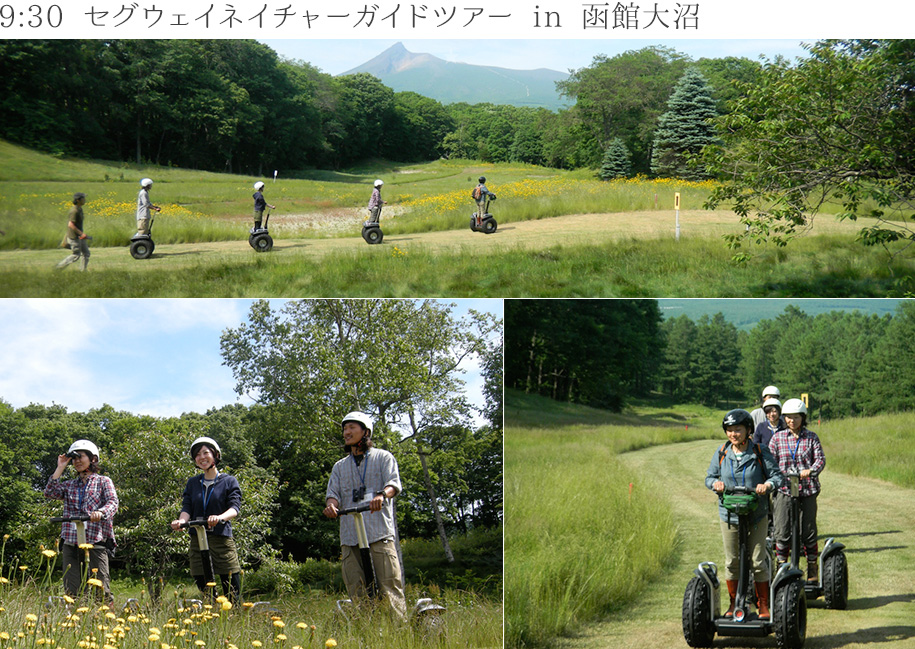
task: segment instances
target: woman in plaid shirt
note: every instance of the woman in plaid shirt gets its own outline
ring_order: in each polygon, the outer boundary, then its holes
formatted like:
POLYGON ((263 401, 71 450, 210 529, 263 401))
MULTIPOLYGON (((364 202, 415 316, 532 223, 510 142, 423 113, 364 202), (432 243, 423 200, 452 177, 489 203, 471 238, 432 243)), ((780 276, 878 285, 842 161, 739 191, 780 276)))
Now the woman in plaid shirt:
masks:
MULTIPOLYGON (((119 503, 113 483, 109 477, 99 475, 99 451, 95 444, 87 440, 78 440, 72 444, 66 453, 58 456, 57 468, 48 481, 44 490, 45 497, 64 501, 63 517, 87 515, 91 518, 86 524, 86 543, 93 545, 89 551, 89 571, 97 570, 93 577, 101 581, 105 604, 113 604, 109 583, 108 549, 113 550, 116 544, 113 529, 113 517, 117 511, 119 503), (78 477, 61 482, 61 476, 71 460, 78 477)), ((61 553, 64 571, 63 577, 65 592, 73 598, 80 592, 82 569, 81 564, 85 550, 77 547, 76 523, 62 523, 61 553)))
MULTIPOLYGON (((795 469, 800 475, 799 489, 800 501, 800 542, 806 555, 808 581, 818 581, 817 506, 817 496, 820 491, 819 475, 825 467, 825 458, 818 436, 806 428, 807 418, 807 407, 801 399, 788 399, 781 410, 787 427, 777 431, 769 443, 769 447, 783 474, 795 469)), ((776 493, 774 499, 774 521, 776 536, 776 553, 779 564, 787 561, 790 554, 790 540, 791 536, 790 517, 791 498, 789 493, 790 483, 788 480, 776 493)))

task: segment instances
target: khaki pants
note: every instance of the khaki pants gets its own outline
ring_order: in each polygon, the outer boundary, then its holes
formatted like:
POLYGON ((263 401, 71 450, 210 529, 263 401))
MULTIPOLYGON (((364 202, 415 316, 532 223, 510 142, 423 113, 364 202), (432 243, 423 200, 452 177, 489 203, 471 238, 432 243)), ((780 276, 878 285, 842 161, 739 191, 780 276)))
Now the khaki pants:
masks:
POLYGON ((150 235, 150 231, 153 220, 150 216, 149 218, 143 218, 137 219, 137 234, 150 235))
MULTIPOLYGON (((403 583, 397 551, 393 539, 383 539, 370 544, 373 565, 377 581, 380 587, 381 595, 386 598, 395 614, 402 619, 406 617, 406 602, 403 589, 403 583)), ((355 601, 367 596, 359 546, 342 546, 342 572, 348 595, 355 601)))
MULTIPOLYGON (((769 573, 767 569, 766 539, 768 524, 767 516, 763 518, 756 523, 750 526, 748 538, 751 562, 751 567, 754 577, 754 581, 760 582, 769 581, 769 573)), ((739 539, 738 528, 736 524, 729 526, 727 522, 720 521, 725 553, 725 580, 739 580, 739 539)))
POLYGON ((57 268, 61 269, 82 258, 82 271, 87 269, 90 253, 87 239, 76 239, 67 237, 67 243, 71 250, 71 254, 59 263, 57 264, 57 268))
MULTIPOLYGON (((85 551, 80 549, 76 546, 64 543, 61 548, 61 556, 64 573, 63 578, 64 591, 73 598, 78 596, 83 585, 83 566, 85 551)), ((88 578, 95 578, 101 581, 103 585, 101 592, 94 586, 87 586, 90 593, 94 593, 97 599, 109 604, 113 602, 113 597, 110 591, 109 582, 109 567, 107 550, 102 546, 95 545, 89 552, 88 578), (94 574, 93 569, 98 569, 94 574)))

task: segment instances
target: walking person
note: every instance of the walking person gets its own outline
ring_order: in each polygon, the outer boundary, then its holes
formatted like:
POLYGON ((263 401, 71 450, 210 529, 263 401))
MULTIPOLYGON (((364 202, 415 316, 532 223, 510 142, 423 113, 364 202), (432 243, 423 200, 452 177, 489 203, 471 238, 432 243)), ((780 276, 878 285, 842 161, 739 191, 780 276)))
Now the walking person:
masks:
POLYGON ((255 193, 253 194, 254 204, 254 229, 257 230, 261 229, 263 220, 263 214, 266 208, 276 209, 276 207, 267 203, 263 195, 263 191, 265 187, 264 183, 259 181, 254 184, 255 193))
POLYGON ((84 229, 84 217, 83 206, 86 201, 86 195, 80 191, 73 195, 72 206, 68 214, 68 226, 66 238, 67 243, 72 253, 56 265, 56 269, 62 269, 82 258, 81 271, 87 271, 90 254, 88 242, 89 238, 84 229))
MULTIPOLYGON (((178 531, 187 520, 207 519, 207 538, 214 574, 219 576, 223 593, 234 603, 238 602, 241 589, 241 570, 232 531, 231 521, 240 513, 242 494, 238 481, 234 476, 221 472, 217 468, 221 459, 221 449, 214 439, 207 437, 199 437, 191 444, 190 455, 202 473, 189 479, 182 495, 182 508, 177 519, 171 522, 172 529, 178 531)), ((205 594, 209 592, 204 570, 203 560, 196 533, 190 529, 190 571, 200 591, 205 594)))
POLYGON ((482 176, 478 178, 478 184, 472 191, 472 197, 475 201, 477 206, 477 211, 474 215, 476 218, 477 227, 481 227, 482 223, 482 219, 485 214, 486 205, 490 193, 485 184, 486 178, 482 176))
MULTIPOLYGON (((769 579, 766 550, 766 535, 768 527, 768 501, 767 494, 782 485, 784 478, 768 448, 761 447, 750 439, 752 418, 747 410, 738 409, 727 412, 721 424, 728 440, 713 454, 705 481, 706 487, 721 495, 726 489, 741 486, 753 488, 758 496, 758 505, 752 516, 748 535, 749 549, 760 620, 770 618, 769 599, 769 579)), ((739 577, 739 549, 738 516, 728 510, 719 501, 719 516, 725 554, 725 579, 730 601, 725 617, 733 616, 739 577)))
MULTIPOLYGON (((330 519, 338 518, 338 511, 365 502, 370 503, 370 511, 363 516, 374 569, 380 592, 398 618, 406 619, 406 603, 395 531, 393 499, 402 491, 398 466, 395 457, 387 451, 373 447, 371 438, 373 423, 369 416, 361 412, 351 412, 344 417, 342 424, 344 445, 347 455, 333 465, 327 488, 324 515, 330 519)), ((353 601, 366 598, 366 587, 357 538, 356 525, 352 516, 342 516, 340 520, 340 539, 342 550, 342 573, 348 594, 353 601)))
MULTIPOLYGON (((789 399, 783 404, 782 413, 787 426, 775 434, 770 442, 769 447, 783 473, 793 470, 799 472, 800 520, 800 545, 806 556, 808 581, 817 581, 819 576, 818 565, 817 497, 820 491, 819 474, 825 469, 825 457, 818 436, 807 428, 807 405, 800 399, 789 399)), ((791 500, 788 480, 774 495, 774 519, 776 539, 776 557, 779 565, 788 561, 790 554, 791 524, 790 518, 791 500)))
POLYGON ((381 189, 384 184, 383 180, 377 178, 374 182, 374 188, 368 204, 368 209, 370 213, 369 219, 367 223, 371 223, 378 224, 380 221, 380 215, 382 207, 387 202, 381 199, 381 189))
POLYGON ((137 235, 150 235, 152 223, 154 218, 153 212, 160 212, 161 208, 153 204, 150 199, 149 192, 153 184, 153 179, 145 178, 140 181, 141 189, 138 195, 136 216, 137 222, 137 235))
MULTIPOLYGON (((82 439, 72 443, 66 453, 58 456, 57 467, 45 486, 44 494, 47 499, 63 500, 64 505, 62 517, 89 516, 89 521, 85 523, 86 544, 92 544, 88 551, 88 574, 101 582, 101 592, 96 594, 109 606, 114 602, 110 587, 109 552, 113 553, 116 546, 113 529, 113 518, 118 509, 119 502, 112 480, 99 474, 99 449, 92 441, 82 439), (71 463, 77 475, 74 479, 60 481, 65 469, 71 463)), ((61 541, 61 555, 64 573, 63 582, 65 592, 72 597, 77 597, 82 589, 83 564, 86 549, 78 546, 76 523, 66 522, 62 524, 61 541)))

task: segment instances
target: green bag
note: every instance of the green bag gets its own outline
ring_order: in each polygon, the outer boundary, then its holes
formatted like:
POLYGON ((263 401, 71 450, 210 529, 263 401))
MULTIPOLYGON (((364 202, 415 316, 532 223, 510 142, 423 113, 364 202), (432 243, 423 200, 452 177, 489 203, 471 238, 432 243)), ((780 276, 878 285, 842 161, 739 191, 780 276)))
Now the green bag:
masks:
POLYGON ((754 511, 758 505, 758 497, 754 494, 724 494, 722 498, 722 505, 730 512, 740 515, 748 514, 754 511))

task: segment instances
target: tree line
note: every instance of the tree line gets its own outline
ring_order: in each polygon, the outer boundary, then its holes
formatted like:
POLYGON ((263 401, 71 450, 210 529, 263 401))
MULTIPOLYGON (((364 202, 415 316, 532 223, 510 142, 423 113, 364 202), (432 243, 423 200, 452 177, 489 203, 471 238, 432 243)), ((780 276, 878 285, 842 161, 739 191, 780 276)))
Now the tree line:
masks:
POLYGON ((497 320, 477 313, 458 319, 447 308, 431 303, 329 300, 288 304, 277 313, 265 302, 253 304, 249 321, 222 334, 224 363, 235 373, 239 392, 257 394, 255 405, 232 404, 199 413, 160 418, 118 411, 107 405, 80 414, 55 404, 15 408, 0 400, 0 533, 11 534, 9 550, 36 553, 60 532, 48 521, 60 508, 40 494, 60 455, 76 439, 87 438, 99 445, 102 470, 113 479, 121 503, 114 527, 119 546, 115 565, 136 576, 166 576, 186 565, 186 534, 172 532, 167 525, 180 511, 182 491, 188 478, 198 473, 188 451, 192 440, 203 435, 217 439, 223 451, 223 469, 238 477, 244 496, 242 514, 233 522, 243 563, 251 567, 268 558, 335 559, 339 556, 338 525, 322 516, 326 485, 333 463, 344 456, 339 422, 346 412, 362 408, 375 418, 374 443, 396 455, 405 489, 396 501, 399 532, 402 537, 442 539, 474 529, 501 525, 502 477, 502 352, 497 320), (482 369, 485 424, 473 424, 473 411, 462 391, 458 359, 477 356, 482 369))
POLYGON ((609 144, 618 138, 632 157, 632 173, 650 173, 654 132, 679 79, 692 67, 704 76, 716 111, 723 112, 729 100, 737 96, 736 81, 751 83, 761 71, 761 64, 738 57, 694 60, 667 47, 650 47, 612 57, 596 56, 591 66, 576 71, 557 88, 576 103, 571 109, 554 112, 540 108, 460 103, 447 106, 412 92, 395 92, 367 73, 333 77, 302 61, 283 60, 267 46, 250 40, 8 40, 0 43, 0 78, 6 91, 0 101, 0 137, 45 151, 105 159, 153 163, 228 172, 264 174, 273 169, 340 168, 371 157, 410 162, 449 156, 496 162, 514 161, 562 168, 599 167, 609 144))
POLYGON ((776 384, 784 395, 810 394, 813 415, 824 418, 838 418, 913 410, 915 399, 915 303, 902 302, 893 316, 868 315, 855 311, 837 311, 811 316, 792 305, 774 319, 761 320, 749 331, 739 330, 720 313, 693 320, 685 315, 663 319, 654 300, 540 301, 506 302, 506 386, 559 400, 618 410, 633 399, 666 397, 680 403, 699 403, 713 407, 754 407, 764 386, 776 384))

